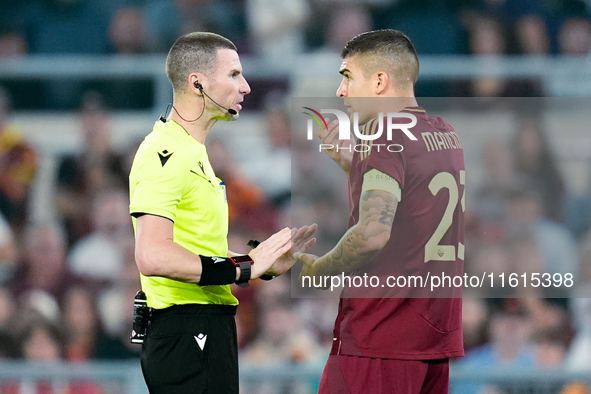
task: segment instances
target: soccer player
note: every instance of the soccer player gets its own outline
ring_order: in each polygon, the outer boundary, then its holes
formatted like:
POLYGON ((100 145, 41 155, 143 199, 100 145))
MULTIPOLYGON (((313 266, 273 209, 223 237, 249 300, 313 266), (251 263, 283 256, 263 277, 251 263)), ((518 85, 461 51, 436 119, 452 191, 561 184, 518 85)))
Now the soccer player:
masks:
MULTIPOLYGON (((418 105, 414 95, 414 86, 419 70, 419 62, 413 45, 407 36, 397 30, 381 30, 360 34, 349 41, 343 50, 340 72, 343 77, 337 92, 351 112, 357 112, 363 135, 372 136, 383 126, 381 137, 364 142, 368 148, 351 153, 346 149, 333 149, 327 153, 348 174, 351 208, 348 231, 331 251, 320 257, 303 253, 294 255, 305 264, 301 275, 316 276, 350 274, 376 276, 382 279, 388 275, 426 275, 430 271, 459 274, 463 271, 464 171, 463 151, 456 133, 443 119, 429 115, 418 105), (378 117, 390 112, 403 114, 392 123, 408 123, 414 114, 417 124, 408 131, 418 139, 413 140, 400 130, 394 130, 388 138, 386 116, 378 117), (385 149, 392 144, 396 149, 385 149)), ((396 298, 351 298, 364 294, 345 287, 342 294, 334 330, 333 345, 321 379, 319 393, 384 394, 396 393, 413 394, 434 394, 447 393, 449 384, 449 358, 463 356, 460 298, 437 298, 437 294, 427 298, 400 297, 396 298)), ((344 140, 338 140, 338 124, 333 122, 318 133, 324 143, 346 148, 344 140)))
POLYGON ((191 33, 179 38, 171 48, 166 60, 166 71, 173 88, 174 99, 170 115, 157 121, 153 130, 138 148, 130 175, 130 212, 133 218, 136 241, 135 256, 148 306, 153 309, 146 338, 142 344, 141 363, 145 380, 151 393, 193 393, 238 394, 238 370, 236 328, 234 318, 238 300, 231 294, 230 283, 247 284, 250 279, 280 275, 292 267, 291 249, 303 251, 314 243, 315 225, 294 229, 285 228, 261 243, 248 254, 240 256, 228 251, 228 210, 223 183, 215 175, 209 161, 204 141, 217 120, 234 120, 238 118, 244 96, 251 90, 243 75, 240 61, 234 43, 214 33, 191 33))

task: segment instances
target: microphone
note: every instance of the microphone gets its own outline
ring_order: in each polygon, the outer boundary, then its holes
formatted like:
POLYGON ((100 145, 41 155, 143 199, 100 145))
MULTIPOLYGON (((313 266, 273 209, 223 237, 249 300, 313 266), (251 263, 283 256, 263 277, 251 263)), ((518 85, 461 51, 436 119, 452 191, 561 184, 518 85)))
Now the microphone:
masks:
POLYGON ((195 82, 194 85, 203 94, 216 105, 221 108, 225 110, 230 114, 232 115, 236 115, 237 111, 233 109, 225 107, 221 105, 214 100, 204 91, 202 86, 199 82, 195 82))

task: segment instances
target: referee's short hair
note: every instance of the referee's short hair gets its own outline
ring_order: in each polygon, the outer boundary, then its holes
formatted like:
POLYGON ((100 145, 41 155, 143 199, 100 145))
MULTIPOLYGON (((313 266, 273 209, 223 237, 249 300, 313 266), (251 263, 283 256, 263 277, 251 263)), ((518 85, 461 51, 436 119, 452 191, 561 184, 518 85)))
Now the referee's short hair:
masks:
POLYGON ((187 77, 191 72, 209 73, 216 62, 217 58, 216 49, 226 49, 237 50, 234 44, 226 38, 214 33, 204 32, 192 32, 178 38, 171 48, 167 56, 166 63, 166 74, 172 85, 174 92, 181 92, 185 87, 187 77))
POLYGON ((351 39, 342 50, 341 57, 343 59, 356 55, 360 57, 361 66, 365 77, 369 77, 378 71, 385 71, 400 84, 412 83, 413 86, 418 77, 419 69, 419 60, 414 46, 408 36, 400 31, 392 29, 383 29, 362 33, 351 39))

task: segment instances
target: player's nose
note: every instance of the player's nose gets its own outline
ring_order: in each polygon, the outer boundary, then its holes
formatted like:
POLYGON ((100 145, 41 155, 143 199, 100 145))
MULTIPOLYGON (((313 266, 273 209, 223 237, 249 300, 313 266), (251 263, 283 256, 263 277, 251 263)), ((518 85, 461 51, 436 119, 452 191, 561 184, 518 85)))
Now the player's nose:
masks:
POLYGON ((336 96, 339 97, 346 97, 347 95, 347 90, 343 82, 342 81, 339 87, 336 92, 336 96))

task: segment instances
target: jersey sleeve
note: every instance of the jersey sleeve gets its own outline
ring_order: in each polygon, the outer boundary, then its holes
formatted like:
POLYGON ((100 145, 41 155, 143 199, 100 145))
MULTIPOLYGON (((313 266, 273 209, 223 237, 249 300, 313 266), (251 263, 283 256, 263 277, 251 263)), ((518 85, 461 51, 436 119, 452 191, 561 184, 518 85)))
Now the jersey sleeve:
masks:
POLYGON ((404 189, 405 175, 405 163, 404 144, 408 142, 401 136, 402 132, 399 130, 393 130, 391 139, 388 139, 388 135, 386 127, 386 119, 385 117, 380 120, 375 119, 365 124, 362 133, 368 135, 376 134, 381 121, 383 129, 381 136, 375 140, 364 142, 370 146, 365 161, 364 174, 374 168, 388 175, 396 180, 401 188, 404 189))
POLYGON ((187 187, 186 177, 189 172, 189 168, 184 158, 180 153, 160 152, 155 149, 148 148, 139 151, 134 161, 130 175, 130 214, 134 216, 140 214, 150 214, 164 217, 175 221, 177 207, 187 187))

